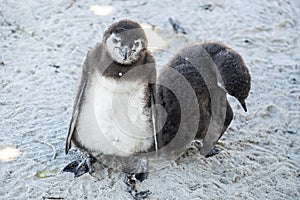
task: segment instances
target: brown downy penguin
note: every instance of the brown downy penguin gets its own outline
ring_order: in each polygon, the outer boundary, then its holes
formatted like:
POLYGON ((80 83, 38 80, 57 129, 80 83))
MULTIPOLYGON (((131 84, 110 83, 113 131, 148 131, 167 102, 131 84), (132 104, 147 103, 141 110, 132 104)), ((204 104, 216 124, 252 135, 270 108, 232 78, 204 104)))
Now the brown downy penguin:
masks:
MULTIPOLYGON (((143 152, 153 149, 154 141, 151 106, 154 102, 156 72, 154 59, 147 48, 147 40, 144 31, 138 23, 128 20, 122 20, 111 25, 105 32, 103 37, 103 41, 90 50, 84 62, 81 80, 78 92, 76 97, 71 121, 66 142, 66 153, 69 152, 72 143, 78 148, 86 154, 85 158, 79 161, 75 161, 66 166, 64 171, 74 172, 76 177, 88 172, 92 173, 92 161, 98 159, 97 155, 106 155, 111 158, 120 158, 121 162, 134 155, 143 152)), ((144 171, 135 170, 129 171, 125 166, 121 169, 130 175, 135 174, 142 175, 144 171)), ((146 176, 138 176, 136 179, 143 180, 146 176)), ((111 163, 105 163, 106 166, 111 163)))
POLYGON ((159 147, 161 149, 170 144, 178 134, 179 128, 184 121, 191 119, 198 123, 197 131, 193 132, 187 127, 185 132, 180 132, 181 135, 187 134, 194 138, 203 140, 203 145, 200 150, 201 154, 207 157, 218 153, 214 146, 226 130, 233 119, 233 113, 231 107, 226 98, 226 92, 238 99, 245 111, 247 110, 245 102, 250 90, 251 82, 251 78, 248 70, 241 56, 233 50, 220 43, 212 42, 192 45, 183 49, 173 57, 162 71, 158 77, 157 96, 157 103, 163 107, 167 116, 164 124, 161 124, 161 130, 158 137, 159 147), (199 119, 193 118, 193 114, 182 116, 182 107, 188 107, 184 101, 180 103, 172 89, 165 87, 166 83, 171 82, 175 91, 186 99, 192 98, 186 94, 185 89, 182 89, 182 81, 178 81, 178 76, 175 72, 169 73, 170 68, 176 70, 177 73, 183 76, 194 90, 198 103, 199 119))

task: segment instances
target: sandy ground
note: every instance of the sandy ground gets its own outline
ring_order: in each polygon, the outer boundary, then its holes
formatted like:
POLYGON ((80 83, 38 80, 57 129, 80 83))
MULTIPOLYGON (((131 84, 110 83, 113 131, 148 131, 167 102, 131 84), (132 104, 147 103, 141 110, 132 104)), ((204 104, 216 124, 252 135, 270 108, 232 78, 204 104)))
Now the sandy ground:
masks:
MULTIPOLYGON (((53 198, 72 199, 131 199, 123 182, 123 174, 106 169, 96 172, 93 176, 85 175, 75 179, 72 174, 60 172, 63 167, 78 156, 78 152, 74 151, 68 157, 64 153, 64 147, 74 94, 81 71, 81 65, 89 48, 102 39, 103 32, 113 22, 120 19, 127 18, 152 25, 172 34, 167 38, 177 47, 187 42, 183 39, 177 37, 168 21, 169 17, 179 20, 186 31, 189 39, 196 41, 215 40, 224 42, 241 54, 249 68, 253 78, 251 92, 247 101, 248 113, 243 112, 235 99, 229 98, 236 116, 220 143, 221 153, 214 157, 206 159, 194 150, 190 150, 181 158, 164 169, 151 173, 146 181, 139 185, 139 189, 149 189, 152 193, 149 199, 300 199, 300 17, 300 4, 298 0, 276 1, 246 1, 240 0, 210 1, 175 1, 171 0, 151 1, 120 1, 116 0, 100 1, 67 0, 55 1, 44 0, 34 1, 0 0, 0 188, 0 199, 49 199, 53 198)), ((169 56, 156 53, 159 65, 167 62, 169 56)))

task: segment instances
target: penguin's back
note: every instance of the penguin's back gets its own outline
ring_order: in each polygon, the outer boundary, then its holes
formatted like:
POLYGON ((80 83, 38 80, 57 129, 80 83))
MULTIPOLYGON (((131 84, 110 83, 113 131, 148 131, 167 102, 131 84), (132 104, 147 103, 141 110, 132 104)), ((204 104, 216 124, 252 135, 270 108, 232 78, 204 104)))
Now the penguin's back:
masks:
POLYGON ((212 58, 218 69, 221 75, 226 89, 229 94, 236 97, 238 99, 245 99, 248 97, 251 85, 251 77, 248 69, 241 55, 237 52, 221 43, 215 42, 207 42, 202 44, 201 43, 201 47, 205 49, 209 54, 212 58))
POLYGON ((209 91, 205 82, 203 78, 195 67, 183 59, 180 63, 178 59, 173 61, 173 63, 169 67, 177 71, 169 74, 167 71, 162 71, 158 78, 157 101, 164 109, 167 115, 164 125, 163 125, 160 137, 160 146, 164 146, 168 145, 177 134, 182 120, 188 120, 188 124, 193 126, 191 123, 195 122, 195 126, 197 127, 197 130, 190 130, 188 126, 184 127, 187 135, 188 133, 193 139, 196 135, 196 133, 204 133, 207 128, 205 125, 209 123, 210 117, 210 98, 209 91), (187 90, 181 85, 188 83, 193 91, 195 96, 191 96, 187 90), (190 111, 186 114, 189 116, 182 116, 181 109, 186 109, 190 111), (189 107, 189 102, 194 102, 198 107, 194 109, 189 107), (179 76, 185 79, 187 82, 183 83, 179 81, 179 76), (169 82, 172 88, 168 88, 166 82, 169 82), (186 100, 180 103, 179 99, 183 99, 186 100))
MULTIPOLYGON (((158 102, 165 110, 167 116, 160 135, 161 141, 160 139, 161 146, 167 146, 176 136, 182 123, 182 118, 188 121, 185 133, 194 139, 203 139, 207 136, 208 130, 212 117, 212 106, 216 107, 220 104, 212 105, 212 97, 221 98, 227 104, 226 93, 222 87, 219 87, 218 80, 218 69, 209 53, 202 46, 202 44, 197 44, 190 46, 183 49, 170 60, 167 66, 163 69, 158 78, 158 83, 163 83, 170 82, 177 94, 183 99, 191 101, 191 98, 195 98, 197 106, 194 112, 190 109, 190 113, 183 117, 181 111, 183 107, 188 107, 189 102, 185 101, 179 102, 177 97, 173 91, 163 85, 158 85, 158 102), (183 83, 179 79, 180 75, 185 78, 186 82, 192 89, 195 96, 193 97, 182 87, 183 83), (197 126, 197 130, 190 130, 188 126, 197 126), (174 70, 173 73, 168 73, 170 69, 174 70), (196 116, 195 112, 199 112, 196 116)), ((228 116, 226 116, 225 122, 223 121, 225 127, 229 122, 231 113, 228 112, 228 116)), ((222 134, 221 131, 213 133, 217 139, 222 134)), ((223 127, 222 121, 220 125, 222 129, 223 127)), ((229 103, 226 107, 230 107, 229 103)))

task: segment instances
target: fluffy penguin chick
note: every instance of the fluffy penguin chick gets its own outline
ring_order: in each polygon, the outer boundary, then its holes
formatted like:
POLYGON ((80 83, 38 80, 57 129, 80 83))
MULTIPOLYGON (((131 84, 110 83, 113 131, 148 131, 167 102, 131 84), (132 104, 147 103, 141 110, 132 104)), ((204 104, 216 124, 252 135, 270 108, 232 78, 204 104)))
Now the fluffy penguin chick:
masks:
MULTIPOLYGON (((94 158, 98 155, 106 155, 114 157, 128 157, 140 152, 148 151, 153 145, 153 128, 151 118, 151 96, 155 89, 156 72, 154 60, 147 48, 147 40, 144 32, 138 23, 128 20, 122 20, 110 26, 108 30, 104 33, 103 41, 90 50, 83 65, 83 70, 78 92, 75 101, 73 112, 66 143, 66 152, 67 154, 73 142, 77 148, 87 153, 87 157, 81 163, 77 162, 71 164, 67 166, 65 171, 72 171, 77 176, 88 171, 91 172, 90 158, 94 158)), ((108 165, 111 163, 104 163, 108 165)))
MULTIPOLYGON (((245 100, 249 94, 251 78, 249 72, 240 55, 231 49, 219 43, 210 42, 208 43, 197 44, 184 48, 174 56, 160 74, 158 78, 157 99, 157 103, 161 105, 165 110, 167 116, 164 125, 161 124, 162 129, 159 133, 159 145, 160 149, 171 144, 178 132, 180 126, 187 126, 183 124, 184 120, 193 120, 198 123, 198 128, 195 133, 188 127, 183 127, 184 132, 181 131, 180 134, 187 134, 194 139, 199 139, 203 140, 203 145, 199 152, 207 157, 217 153, 214 147, 215 144, 227 129, 233 118, 233 113, 231 107, 226 98, 226 92, 238 99, 246 112, 246 107, 245 100), (175 73, 169 73, 169 68, 173 69, 185 78, 193 89, 198 102, 199 118, 194 118, 195 113, 191 113, 186 116, 182 116, 182 108, 187 107, 186 102, 180 102, 174 92, 186 99, 192 98, 186 94, 186 90, 182 89, 182 81, 178 81, 179 76, 175 73), (173 84, 174 91, 166 86, 168 82, 173 84)), ((185 145, 188 145, 189 139, 187 141, 185 145)), ((194 123, 184 123, 190 125, 194 123)))

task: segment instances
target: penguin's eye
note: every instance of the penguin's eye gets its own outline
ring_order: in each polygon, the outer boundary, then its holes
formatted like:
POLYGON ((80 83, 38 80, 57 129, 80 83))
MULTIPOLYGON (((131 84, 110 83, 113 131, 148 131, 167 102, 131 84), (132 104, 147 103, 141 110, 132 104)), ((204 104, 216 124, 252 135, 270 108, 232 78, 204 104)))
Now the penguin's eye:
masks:
POLYGON ((121 41, 115 38, 113 38, 112 42, 115 44, 120 42, 121 41))
POLYGON ((135 43, 134 41, 134 46, 135 48, 139 47, 140 43, 141 42, 137 41, 135 43))

